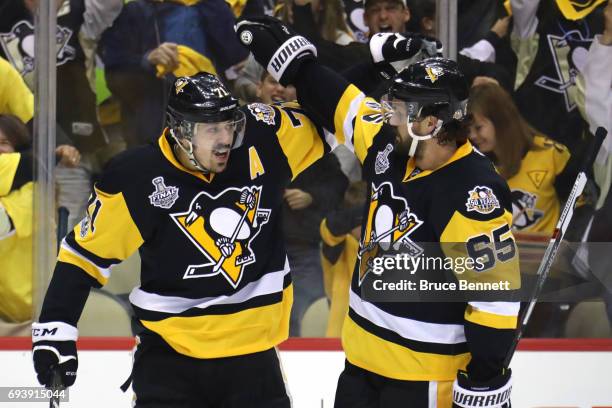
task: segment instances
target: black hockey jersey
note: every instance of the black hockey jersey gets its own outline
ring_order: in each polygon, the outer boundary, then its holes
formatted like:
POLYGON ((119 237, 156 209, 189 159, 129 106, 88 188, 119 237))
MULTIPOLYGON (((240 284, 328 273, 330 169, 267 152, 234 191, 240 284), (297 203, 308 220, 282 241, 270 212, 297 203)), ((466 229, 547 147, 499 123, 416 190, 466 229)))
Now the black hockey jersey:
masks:
POLYGON ((311 62, 301 68, 297 85, 300 103, 329 129, 333 129, 339 142, 352 149, 363 164, 364 179, 368 182, 369 203, 365 209, 362 237, 352 278, 348 315, 343 325, 342 342, 348 361, 367 370, 389 378, 420 381, 450 381, 472 360, 469 370, 476 378, 496 375, 500 370, 517 324, 518 302, 485 301, 427 302, 374 301, 364 295, 364 286, 373 280, 370 260, 383 255, 384 247, 396 248, 415 257, 425 254, 454 258, 469 256, 475 259, 483 255, 481 244, 490 246, 483 269, 464 272, 464 279, 471 281, 486 281, 507 280, 512 290, 520 287, 517 250, 511 230, 512 218, 512 204, 509 188, 488 159, 474 149, 469 142, 464 143, 445 164, 434 170, 420 171, 405 155, 395 154, 395 133, 383 123, 381 105, 321 66, 311 62), (406 226, 400 226, 402 213, 407 217, 406 226))
MULTIPOLYGON (((243 145, 231 151, 227 168, 224 172, 206 175, 186 169, 175 158, 172 148, 174 141, 167 131, 160 137, 157 144, 129 150, 112 160, 90 199, 87 215, 63 241, 55 273, 76 268, 94 278, 101 285, 106 283, 113 266, 139 249, 141 258, 141 284, 130 293, 130 300, 141 323, 148 329, 158 334, 179 353, 198 358, 214 358, 251 353, 269 349, 288 337, 289 314, 292 303, 292 286, 280 222, 283 191, 292 178, 330 150, 321 133, 295 104, 276 105, 252 104, 243 108, 247 119, 243 145)), ((54 310, 53 304, 61 304, 62 299, 46 300, 41 319, 51 319, 44 309, 54 310)))

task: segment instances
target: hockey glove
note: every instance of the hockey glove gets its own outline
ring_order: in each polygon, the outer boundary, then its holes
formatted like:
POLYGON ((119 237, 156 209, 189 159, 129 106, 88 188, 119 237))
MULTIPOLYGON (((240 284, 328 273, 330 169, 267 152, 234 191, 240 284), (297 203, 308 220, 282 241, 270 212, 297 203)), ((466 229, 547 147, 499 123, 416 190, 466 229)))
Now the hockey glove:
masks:
POLYGON ((427 37, 414 33, 377 33, 369 41, 370 52, 374 63, 380 73, 385 79, 389 79, 396 75, 401 70, 411 64, 426 58, 440 56, 443 50, 441 42, 431 37, 427 37))
POLYGON ((505 369, 502 374, 486 382, 477 382, 469 379, 468 374, 464 371, 459 370, 457 378, 453 384, 453 408, 511 408, 510 396, 512 387, 511 374, 511 369, 505 369))
POLYGON ((74 385, 78 363, 76 345, 76 340, 78 336, 77 328, 62 322, 49 322, 47 323, 32 323, 33 358, 34 366, 40 384, 49 388, 52 386, 53 374, 56 369, 60 374, 63 386, 68 387, 74 385))
POLYGON ((341 236, 350 233, 352 229, 361 225, 363 217, 363 207, 360 205, 356 205, 351 207, 347 207, 335 210, 328 214, 327 219, 327 227, 334 236, 341 236))
POLYGON ((236 32, 241 43, 249 49, 260 64, 265 67, 272 77, 284 86, 292 84, 301 63, 316 58, 317 51, 314 45, 304 37, 297 34, 274 18, 266 16, 240 20, 235 27, 236 32))

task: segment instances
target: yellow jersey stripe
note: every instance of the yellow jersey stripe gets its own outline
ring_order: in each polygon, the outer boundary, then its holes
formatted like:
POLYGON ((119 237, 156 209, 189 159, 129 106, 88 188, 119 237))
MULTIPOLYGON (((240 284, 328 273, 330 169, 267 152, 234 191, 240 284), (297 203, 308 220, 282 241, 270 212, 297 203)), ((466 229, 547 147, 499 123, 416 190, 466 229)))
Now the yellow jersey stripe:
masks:
POLYGON ((452 395, 453 381, 437 381, 437 387, 436 404, 432 407, 439 408, 452 408, 452 395))
MULTIPOLYGON (((325 148, 324 143, 315 125, 304 116, 303 118, 296 118, 301 125, 295 126, 283 107, 278 107, 281 114, 281 122, 280 127, 277 133, 277 137, 281 148, 286 157, 291 170, 293 179, 325 154, 325 148)), ((292 112, 293 115, 301 115, 298 113, 292 112)))
POLYGON ((64 241, 61 246, 58 256, 58 261, 72 264, 78 267, 98 281, 102 285, 106 285, 110 276, 110 268, 106 269, 99 267, 70 247, 64 241))
POLYGON ((144 326, 160 335, 174 350, 181 354, 197 358, 215 358, 253 353, 269 349, 284 341, 288 336, 290 310, 293 302, 293 288, 290 284, 283 292, 283 298, 281 302, 271 305, 249 309, 230 314, 197 316, 193 317, 173 317, 158 321, 141 321, 144 326))
POLYGON ((500 329, 515 329, 517 326, 517 316, 501 315, 491 313, 481 310, 475 308, 470 305, 467 306, 464 317, 467 321, 484 326, 500 329))
POLYGON ((344 322, 342 335, 343 345, 348 361, 357 366, 369 371, 391 378, 410 381, 452 381, 456 376, 457 370, 465 368, 470 359, 470 353, 463 353, 456 355, 448 355, 418 352, 380 338, 362 328, 347 315, 344 322), (372 350, 377 350, 373 357, 372 350))

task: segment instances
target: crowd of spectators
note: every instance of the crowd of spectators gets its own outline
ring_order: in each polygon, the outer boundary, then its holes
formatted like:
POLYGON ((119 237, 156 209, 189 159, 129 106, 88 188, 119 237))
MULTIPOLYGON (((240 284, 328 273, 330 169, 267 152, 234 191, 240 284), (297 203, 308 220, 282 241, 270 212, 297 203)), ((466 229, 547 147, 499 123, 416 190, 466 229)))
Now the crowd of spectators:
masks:
MULTIPOLYGON (((295 101, 295 88, 281 86, 253 59, 235 37, 233 25, 240 16, 275 15, 316 45, 320 62, 356 81, 355 69, 371 62, 368 39, 378 32, 418 32, 424 39, 436 41, 436 0, 428 0, 131 0, 57 0, 57 177, 58 205, 70 209, 69 229, 81 219, 86 209, 89 192, 105 162, 124 149, 155 142, 165 126, 164 112, 170 86, 177 77, 207 71, 221 77, 245 103, 295 101)), ((578 165, 597 128, 612 128, 612 3, 608 0, 588 0, 578 5, 568 0, 458 0, 457 62, 472 86, 468 107, 473 123, 469 140, 484 154, 490 157, 512 190, 514 223, 518 241, 550 236, 576 176, 578 165)), ((325 335, 338 337, 348 300, 348 287, 360 237, 360 215, 367 188, 360 179, 360 166, 351 153, 341 147, 295 179, 284 195, 285 239, 292 268, 295 293, 290 335, 300 336, 302 318, 311 304, 326 296, 331 310, 325 335)), ((34 80, 34 16, 37 0, 4 0, 0 6, 0 321, 20 323, 31 319, 32 160, 31 145, 34 80)), ((612 135, 606 139, 590 175, 592 192, 583 198, 570 236, 577 241, 609 242, 611 227, 612 135)), ((612 322, 612 288, 608 252, 588 250, 577 255, 589 271, 567 272, 602 284, 590 298, 603 299, 612 322)), ((368 95, 379 98, 388 80, 374 73, 359 85, 368 95)), ((560 306, 569 311, 578 301, 560 306)), ((551 335, 535 328, 532 335, 551 335)))

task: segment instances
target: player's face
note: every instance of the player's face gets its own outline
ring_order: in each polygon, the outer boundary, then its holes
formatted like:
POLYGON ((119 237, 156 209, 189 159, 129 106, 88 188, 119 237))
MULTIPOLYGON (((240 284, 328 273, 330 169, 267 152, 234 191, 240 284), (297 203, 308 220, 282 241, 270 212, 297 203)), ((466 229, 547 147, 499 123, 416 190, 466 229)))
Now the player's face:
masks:
POLYGON ((410 12, 401 2, 381 0, 382 1, 377 1, 373 4, 368 6, 364 13, 364 24, 368 27, 370 36, 380 32, 405 32, 405 23, 409 21, 410 17, 410 12))
POLYGON ((276 102, 288 100, 285 97, 285 88, 279 83, 270 75, 266 75, 260 83, 257 92, 259 97, 263 103, 270 104, 276 102))
POLYGON ((234 120, 216 123, 197 123, 192 141, 194 157, 200 165, 212 172, 217 173, 224 171, 227 165, 237 124, 234 120))
POLYGON ((487 117, 475 111, 473 114, 474 121, 472 126, 471 126, 469 138, 481 152, 486 153, 493 152, 496 144, 495 128, 492 122, 487 117))
POLYGON ((11 153, 15 152, 15 150, 12 144, 3 132, 0 129, 0 154, 5 153, 11 153))
POLYGON ((434 125, 432 125, 433 117, 417 117, 413 114, 409 113, 411 110, 418 109, 412 107, 404 101, 394 100, 390 104, 393 113, 387 122, 392 126, 395 127, 397 131, 396 136, 396 144, 401 145, 410 145, 412 140, 407 127, 410 126, 413 134, 423 136, 430 134, 434 130, 434 125))

